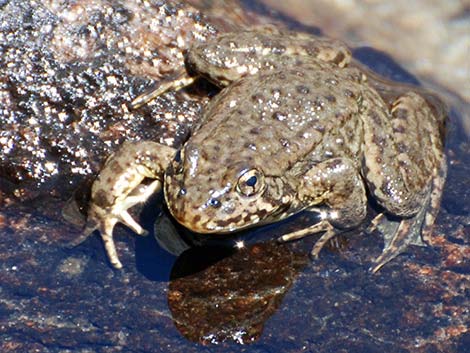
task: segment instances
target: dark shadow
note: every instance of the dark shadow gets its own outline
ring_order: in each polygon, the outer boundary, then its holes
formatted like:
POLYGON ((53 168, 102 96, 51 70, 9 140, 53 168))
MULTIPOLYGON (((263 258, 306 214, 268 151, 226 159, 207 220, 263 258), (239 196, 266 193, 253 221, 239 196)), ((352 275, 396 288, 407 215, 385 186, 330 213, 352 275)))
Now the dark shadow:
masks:
POLYGON ((374 72, 393 81, 400 82, 416 86, 420 86, 420 82, 410 73, 403 68, 387 54, 381 51, 368 47, 360 47, 352 50, 353 56, 354 58, 374 72))

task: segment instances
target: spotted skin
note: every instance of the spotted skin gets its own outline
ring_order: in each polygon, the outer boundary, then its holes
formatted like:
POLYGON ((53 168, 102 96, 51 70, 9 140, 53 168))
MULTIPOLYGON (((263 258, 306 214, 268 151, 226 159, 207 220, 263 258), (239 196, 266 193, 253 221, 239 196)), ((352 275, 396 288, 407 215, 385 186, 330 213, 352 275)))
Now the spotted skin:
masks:
MULTIPOLYGON (((438 209, 445 175, 442 130, 445 115, 428 101, 423 93, 409 87, 376 81, 372 75, 352 64, 349 50, 342 43, 303 34, 282 33, 272 29, 222 34, 213 41, 190 48, 186 57, 188 80, 179 75, 173 87, 180 88, 183 82, 192 83, 197 76, 205 77, 221 87, 221 92, 210 101, 187 141, 177 149, 147 141, 125 144, 108 160, 93 187, 88 225, 81 240, 94 229, 100 229, 111 264, 117 268, 121 267, 112 238, 112 229, 116 222, 122 222, 139 234, 145 232, 125 211, 138 202, 144 202, 152 193, 163 189, 166 205, 177 221, 194 232, 217 235, 282 220, 305 209, 321 213, 322 221, 312 226, 281 237, 281 241, 294 240, 313 233, 324 233, 311 252, 316 257, 326 242, 342 231, 356 227, 365 219, 368 194, 383 208, 383 214, 400 219, 390 228, 394 231, 387 236, 384 252, 375 262, 375 271, 399 253, 410 243, 416 242, 421 233, 428 238, 438 209), (150 186, 141 187, 143 178, 156 179, 150 186)), ((156 94, 147 93, 134 101, 141 105, 156 94)), ((158 89, 156 95, 173 86, 167 82, 164 88, 158 89)), ((375 226, 381 227, 378 217, 375 226)))

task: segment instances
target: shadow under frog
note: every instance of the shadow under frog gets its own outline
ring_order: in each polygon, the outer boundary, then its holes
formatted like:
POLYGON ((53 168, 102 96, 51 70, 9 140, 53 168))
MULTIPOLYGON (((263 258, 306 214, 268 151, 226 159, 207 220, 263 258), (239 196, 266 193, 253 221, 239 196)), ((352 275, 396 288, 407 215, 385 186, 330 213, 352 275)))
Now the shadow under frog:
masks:
POLYGON ((171 271, 168 293, 168 303, 176 329, 188 340, 204 344, 236 343, 241 344, 253 343, 261 337, 265 321, 277 311, 296 278, 309 263, 308 254, 304 251, 296 251, 288 244, 278 244, 272 240, 261 242, 253 240, 256 235, 249 231, 238 236, 236 240, 229 238, 214 242, 209 239, 199 239, 195 247, 193 243, 194 234, 187 236, 187 231, 175 225, 164 211, 157 219, 155 226, 155 236, 160 246, 178 256, 171 271))

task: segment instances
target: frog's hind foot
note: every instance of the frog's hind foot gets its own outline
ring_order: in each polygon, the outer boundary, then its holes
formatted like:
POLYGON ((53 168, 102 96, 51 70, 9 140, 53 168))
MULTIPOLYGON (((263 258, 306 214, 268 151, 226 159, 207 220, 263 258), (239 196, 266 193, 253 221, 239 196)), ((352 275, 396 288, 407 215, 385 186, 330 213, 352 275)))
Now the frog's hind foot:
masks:
POLYGON ((390 220, 385 217, 381 217, 380 222, 375 225, 376 229, 382 233, 384 237, 384 248, 381 255, 373 261, 374 265, 370 269, 371 272, 376 273, 387 263, 406 250, 410 244, 421 246, 425 245, 421 236, 421 230, 424 217, 426 213, 426 209, 424 206, 417 215, 412 218, 397 220, 390 220))
POLYGON ((182 88, 191 85, 195 81, 197 77, 188 76, 187 71, 180 71, 159 82, 158 81, 158 85, 151 88, 134 99, 130 104, 130 109, 136 109, 146 104, 161 95, 171 90, 178 90, 182 88))

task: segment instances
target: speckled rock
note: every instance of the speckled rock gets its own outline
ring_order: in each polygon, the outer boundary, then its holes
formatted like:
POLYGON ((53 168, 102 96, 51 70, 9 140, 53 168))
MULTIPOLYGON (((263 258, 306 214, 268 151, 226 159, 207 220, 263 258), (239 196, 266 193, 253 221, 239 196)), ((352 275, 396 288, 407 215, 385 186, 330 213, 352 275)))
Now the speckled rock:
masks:
POLYGON ((182 100, 170 94, 139 110, 131 111, 127 104, 154 80, 183 64, 183 51, 192 41, 201 40, 215 34, 215 29, 202 20, 200 13, 190 6, 168 2, 106 2, 90 0, 70 3, 54 1, 6 1, 0 13, 0 101, 2 105, 0 112, 0 172, 2 191, 24 200, 42 193, 69 194, 79 179, 97 172, 104 158, 125 139, 152 139, 171 145, 180 143, 187 136, 187 130, 199 112, 200 106, 196 101, 182 100))

